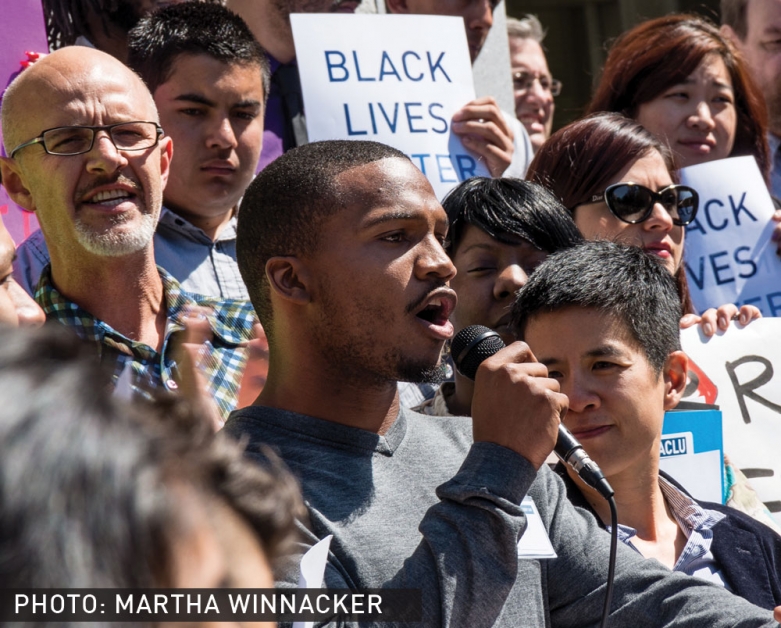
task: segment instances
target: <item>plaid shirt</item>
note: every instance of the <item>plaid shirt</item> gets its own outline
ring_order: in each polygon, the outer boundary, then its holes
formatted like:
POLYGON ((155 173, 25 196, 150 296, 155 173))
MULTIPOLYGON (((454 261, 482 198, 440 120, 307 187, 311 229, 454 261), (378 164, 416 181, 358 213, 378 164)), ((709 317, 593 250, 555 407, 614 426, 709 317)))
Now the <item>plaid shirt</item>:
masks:
POLYGON ((73 329, 81 339, 96 345, 100 361, 113 370, 112 380, 115 384, 126 366, 131 367, 133 391, 144 396, 160 388, 177 390, 177 367, 172 356, 172 335, 184 329, 181 319, 192 306, 200 306, 213 312, 208 317, 213 336, 213 340, 200 365, 209 389, 224 418, 236 407, 238 390, 246 359, 246 343, 251 337, 256 317, 250 302, 240 300, 224 300, 183 291, 177 281, 162 269, 157 267, 163 284, 167 315, 166 330, 161 354, 150 346, 129 339, 60 294, 51 284, 51 270, 48 265, 43 271, 35 293, 35 299, 42 307, 48 320, 55 320, 73 329))

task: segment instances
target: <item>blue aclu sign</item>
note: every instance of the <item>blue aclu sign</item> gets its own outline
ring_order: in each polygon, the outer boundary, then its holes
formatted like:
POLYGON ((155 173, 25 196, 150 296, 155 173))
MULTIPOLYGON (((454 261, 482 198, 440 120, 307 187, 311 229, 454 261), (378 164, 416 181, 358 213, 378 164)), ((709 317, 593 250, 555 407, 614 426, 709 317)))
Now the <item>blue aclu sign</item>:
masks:
POLYGON ((660 468, 682 484, 695 498, 723 503, 723 461, 722 416, 720 410, 710 409, 696 410, 672 411, 666 413, 660 442, 660 468))

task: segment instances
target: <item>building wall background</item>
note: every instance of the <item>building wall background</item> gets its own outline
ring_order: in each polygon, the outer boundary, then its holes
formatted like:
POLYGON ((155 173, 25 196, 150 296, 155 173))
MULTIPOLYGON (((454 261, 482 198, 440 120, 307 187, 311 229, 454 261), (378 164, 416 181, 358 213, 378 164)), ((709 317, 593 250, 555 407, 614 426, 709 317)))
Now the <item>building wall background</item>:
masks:
POLYGON ((551 73, 564 83, 562 94, 557 98, 554 125, 556 129, 581 116, 590 98, 593 87, 599 77, 609 44, 618 35, 641 21, 675 12, 695 12, 717 22, 719 0, 506 0, 506 12, 509 16, 520 17, 528 13, 536 15, 548 32, 544 43, 551 73))

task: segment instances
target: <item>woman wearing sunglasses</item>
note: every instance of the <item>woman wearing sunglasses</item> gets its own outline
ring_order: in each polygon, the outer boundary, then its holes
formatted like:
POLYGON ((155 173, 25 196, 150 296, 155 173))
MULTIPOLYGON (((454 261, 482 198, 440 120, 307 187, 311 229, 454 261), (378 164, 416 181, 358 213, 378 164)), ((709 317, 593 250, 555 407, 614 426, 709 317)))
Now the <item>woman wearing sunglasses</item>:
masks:
POLYGON ((576 224, 586 239, 614 239, 639 246, 648 252, 659 257, 676 278, 685 315, 681 322, 683 328, 699 322, 705 334, 711 337, 717 329, 725 330, 736 315, 743 325, 762 315, 755 306, 737 307, 731 304, 708 310, 701 317, 694 314, 682 266, 684 235, 684 226, 694 219, 699 204, 697 191, 677 184, 672 155, 667 147, 655 136, 635 121, 617 113, 603 113, 592 115, 571 124, 555 133, 539 150, 529 168, 526 178, 550 188, 572 213, 576 224))

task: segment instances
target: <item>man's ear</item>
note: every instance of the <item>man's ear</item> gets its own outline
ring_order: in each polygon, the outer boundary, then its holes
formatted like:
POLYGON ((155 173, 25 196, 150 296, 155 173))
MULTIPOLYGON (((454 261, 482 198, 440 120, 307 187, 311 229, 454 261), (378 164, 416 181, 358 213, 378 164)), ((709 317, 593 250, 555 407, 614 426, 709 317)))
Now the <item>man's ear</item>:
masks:
POLYGON ((733 45, 739 49, 742 49, 742 42, 732 27, 726 24, 722 24, 719 30, 721 34, 724 38, 729 40, 733 45))
POLYGON ((281 298, 299 305, 303 305, 311 301, 311 293, 310 274, 306 265, 301 259, 294 256, 280 256, 271 258, 267 261, 265 269, 266 276, 272 291, 281 298))
POLYGON ((0 157, 0 175, 2 179, 2 184, 11 199, 18 205, 30 211, 35 211, 35 205, 30 191, 26 186, 21 175, 17 162, 10 158, 4 157, 0 157))
POLYGON ((410 13, 410 8, 407 0, 386 0, 385 2, 387 9, 389 13, 399 14, 403 14, 410 13))
POLYGON ((161 173, 162 187, 164 191, 170 171, 170 166, 173 153, 173 139, 167 136, 163 136, 159 141, 161 154, 160 156, 161 160, 161 173))
POLYGON ((663 373, 665 384, 665 393, 664 408, 666 412, 677 406, 683 395, 687 381, 688 365, 689 361, 687 355, 682 351, 673 351, 668 357, 663 368, 663 373))

